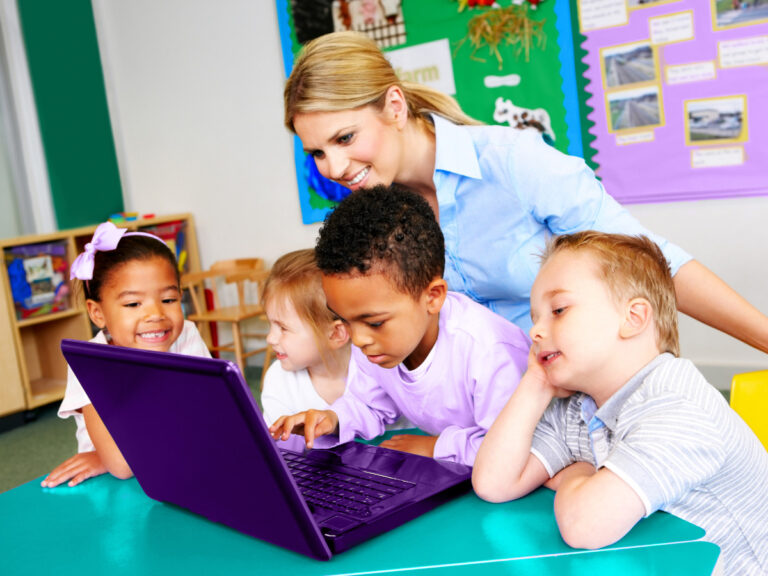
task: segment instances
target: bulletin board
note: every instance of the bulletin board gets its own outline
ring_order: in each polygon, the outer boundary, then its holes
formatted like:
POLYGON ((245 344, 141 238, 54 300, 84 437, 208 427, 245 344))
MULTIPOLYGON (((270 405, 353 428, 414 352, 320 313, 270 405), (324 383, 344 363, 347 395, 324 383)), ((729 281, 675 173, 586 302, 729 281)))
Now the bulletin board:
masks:
MULTIPOLYGON (((365 31, 387 37, 379 43, 401 76, 430 84, 423 55, 424 47, 441 44, 447 65, 439 68, 440 81, 433 86, 453 95, 466 113, 488 124, 513 124, 523 111, 544 126, 545 138, 560 151, 585 158, 609 193, 621 203, 658 202, 768 194, 764 165, 768 165, 768 106, 759 104, 768 102, 768 0, 496 0, 497 8, 467 7, 471 0, 276 0, 286 77, 303 42, 333 30, 365 27, 359 22, 363 5, 377 5, 381 19, 396 26, 395 32, 365 31), (532 41, 527 57, 513 45, 500 45, 498 58, 486 46, 474 48, 467 39, 473 18, 484 13, 519 4, 540 29, 543 42, 532 41), (385 8, 394 8, 393 15, 384 15, 385 8), (343 4, 346 17, 338 15, 343 4)), ((348 191, 321 177, 295 137, 295 160, 303 222, 319 222, 348 191)))
MULTIPOLYGON (((583 155, 583 143, 573 51, 573 21, 570 2, 560 0, 529 1, 497 0, 497 8, 478 6, 470 10, 468 0, 304 0, 276 0, 286 76, 290 74, 295 56, 305 41, 335 30, 354 29, 367 34, 376 40, 402 78, 429 84, 454 96, 467 114, 485 123, 515 125, 524 112, 553 145, 565 153, 583 155), (488 45, 473 46, 469 32, 473 19, 502 9, 523 11, 537 31, 525 49, 519 44, 501 42, 496 55, 488 45)), ((294 152, 303 223, 319 222, 348 191, 324 179, 317 173, 312 160, 304 154, 300 141, 295 138, 294 152)))
POLYGON ((577 0, 579 31, 585 38, 584 47, 590 123, 598 175, 611 195, 622 203, 671 201, 766 194, 768 189, 765 167, 768 159, 768 0, 577 0))

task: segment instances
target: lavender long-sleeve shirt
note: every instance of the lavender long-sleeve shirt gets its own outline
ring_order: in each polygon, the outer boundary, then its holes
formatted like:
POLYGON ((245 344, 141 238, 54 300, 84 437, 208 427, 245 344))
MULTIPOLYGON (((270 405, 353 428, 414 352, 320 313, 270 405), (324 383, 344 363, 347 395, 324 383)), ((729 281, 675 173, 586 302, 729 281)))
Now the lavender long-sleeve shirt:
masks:
POLYGON ((369 362, 360 350, 353 346, 347 393, 330 407, 339 417, 339 440, 344 443, 358 436, 370 439, 383 433, 386 426, 403 414, 415 425, 429 434, 438 436, 433 457, 472 465, 483 437, 517 386, 527 364, 529 340, 520 328, 461 294, 449 292, 439 318, 439 331, 436 343, 423 365, 410 372, 402 364, 392 369, 385 369, 369 362))

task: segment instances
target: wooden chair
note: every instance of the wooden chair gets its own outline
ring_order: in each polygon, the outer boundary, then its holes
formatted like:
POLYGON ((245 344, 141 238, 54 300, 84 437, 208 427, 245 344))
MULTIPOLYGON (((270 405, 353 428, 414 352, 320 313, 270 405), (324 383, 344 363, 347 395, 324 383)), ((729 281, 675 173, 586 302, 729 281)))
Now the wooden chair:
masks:
POLYGON ((242 331, 242 323, 256 318, 266 322, 266 315, 259 301, 261 290, 269 272, 260 258, 249 258, 215 262, 207 271, 184 273, 181 278, 181 290, 188 290, 192 299, 193 311, 187 318, 196 323, 211 352, 225 351, 234 353, 236 362, 242 373, 245 374, 245 360, 252 355, 265 352, 265 367, 262 373, 262 385, 268 362, 272 356, 270 347, 266 344, 257 348, 246 350, 246 340, 253 338, 266 339, 267 331, 251 333, 242 331), (210 323, 225 323, 230 325, 232 334, 232 343, 214 345, 211 338, 210 323), (237 305, 222 306, 220 295, 223 285, 236 285, 237 305), (213 297, 213 307, 209 309, 206 305, 205 294, 206 287, 211 290, 213 297), (249 286, 255 286, 257 294, 249 300, 249 286))
POLYGON ((768 449, 768 370, 749 372, 734 375, 731 385, 730 402, 731 407, 735 410, 750 427, 766 449, 768 449))

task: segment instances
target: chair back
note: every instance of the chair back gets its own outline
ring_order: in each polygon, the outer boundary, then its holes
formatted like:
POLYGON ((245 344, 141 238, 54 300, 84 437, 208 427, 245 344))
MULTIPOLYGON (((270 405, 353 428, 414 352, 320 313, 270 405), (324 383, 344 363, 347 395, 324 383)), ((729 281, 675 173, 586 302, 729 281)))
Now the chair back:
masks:
POLYGON ((750 427, 766 449, 768 451, 768 370, 735 374, 731 382, 730 405, 750 427))
MULTIPOLYGON (((262 258, 243 258, 237 259, 217 261, 207 271, 188 273, 181 276, 181 286, 183 290, 189 290, 195 315, 204 314, 209 308, 205 302, 203 294, 206 287, 211 290, 213 301, 213 309, 220 309, 222 306, 220 294, 221 284, 235 284, 237 291, 237 306, 245 306, 247 302, 246 287, 249 282, 257 283, 259 296, 268 274, 262 258)), ((258 304, 257 300, 252 304, 258 304)))
POLYGON ((188 319, 195 322, 210 351, 215 354, 221 351, 232 352, 241 371, 245 374, 246 359, 255 354, 266 353, 265 363, 271 359, 271 351, 266 343, 256 347, 248 347, 246 340, 254 338, 265 342, 268 330, 263 328, 255 332, 244 332, 246 322, 258 319, 262 325, 268 320, 259 301, 264 284, 269 274, 261 258, 245 258, 215 262, 207 271, 184 273, 181 278, 181 287, 191 295, 193 311, 187 315, 188 319), (237 292, 237 304, 229 305, 220 298, 220 290, 225 289, 226 284, 235 285, 237 292), (220 342, 218 324, 224 322, 231 330, 231 342, 226 343, 220 342), (206 290, 210 290, 213 304, 209 307, 205 296, 206 290), (256 294, 246 290, 248 284, 255 285, 256 294))

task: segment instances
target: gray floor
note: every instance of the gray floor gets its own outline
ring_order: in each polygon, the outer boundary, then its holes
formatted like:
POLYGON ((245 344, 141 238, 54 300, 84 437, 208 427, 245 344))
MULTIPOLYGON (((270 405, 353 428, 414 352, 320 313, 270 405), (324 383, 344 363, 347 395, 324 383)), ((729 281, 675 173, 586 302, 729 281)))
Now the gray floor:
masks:
MULTIPOLYGON (((0 493, 43 476, 60 463, 76 453, 75 424, 73 419, 63 420, 57 417, 58 403, 39 408, 35 419, 13 429, 0 433, 0 493)), ((247 366, 246 371, 246 378, 256 397, 260 380, 261 366, 247 366)))

